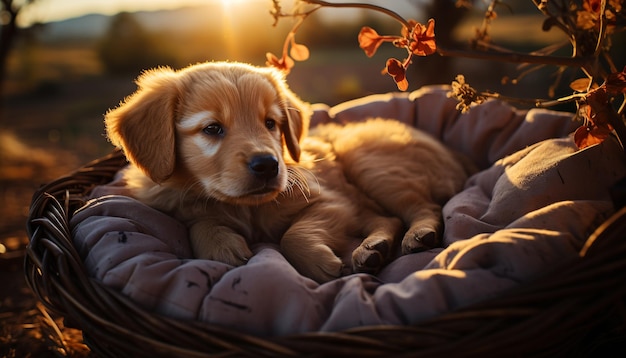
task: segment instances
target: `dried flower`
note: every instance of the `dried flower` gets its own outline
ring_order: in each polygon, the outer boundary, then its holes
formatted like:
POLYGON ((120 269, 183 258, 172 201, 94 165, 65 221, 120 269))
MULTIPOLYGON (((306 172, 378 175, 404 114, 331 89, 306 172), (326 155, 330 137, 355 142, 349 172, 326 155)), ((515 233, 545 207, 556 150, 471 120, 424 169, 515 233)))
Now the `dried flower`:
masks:
POLYGON ((487 99, 483 96, 478 95, 477 91, 473 88, 467 83, 466 83, 463 75, 459 74, 451 84, 452 88, 450 92, 448 93, 448 97, 453 97, 460 101, 455 108, 463 113, 469 112, 472 103, 480 104, 487 99))

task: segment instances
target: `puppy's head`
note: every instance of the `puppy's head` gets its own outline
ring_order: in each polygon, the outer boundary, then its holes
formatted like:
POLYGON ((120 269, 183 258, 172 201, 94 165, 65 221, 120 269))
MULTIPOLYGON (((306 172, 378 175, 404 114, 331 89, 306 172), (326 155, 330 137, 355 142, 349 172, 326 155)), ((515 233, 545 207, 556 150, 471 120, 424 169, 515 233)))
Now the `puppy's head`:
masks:
POLYGON ((105 118, 107 134, 112 143, 122 148, 129 160, 157 183, 168 181, 200 187, 205 196, 236 204, 257 204, 272 200, 287 186, 287 173, 285 159, 299 161, 300 143, 308 127, 309 109, 287 87, 281 72, 268 68, 259 68, 243 64, 215 62, 195 65, 179 71, 163 68, 147 71, 137 80, 138 90, 115 109, 108 112, 105 118))

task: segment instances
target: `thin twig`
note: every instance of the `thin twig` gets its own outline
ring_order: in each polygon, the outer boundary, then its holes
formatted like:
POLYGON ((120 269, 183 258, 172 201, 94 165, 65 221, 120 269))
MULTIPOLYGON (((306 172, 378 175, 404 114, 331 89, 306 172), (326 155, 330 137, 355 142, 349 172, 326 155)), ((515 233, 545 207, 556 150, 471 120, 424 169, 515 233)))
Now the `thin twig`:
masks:
POLYGON ((584 94, 579 93, 564 97, 559 98, 554 100, 538 99, 528 99, 513 97, 506 96, 498 93, 492 92, 484 92, 479 95, 487 97, 498 99, 508 102, 519 103, 521 104, 532 105, 538 108, 547 108, 566 103, 574 102, 579 99, 584 97, 584 94))
POLYGON ((392 10, 379 6, 371 4, 357 3, 331 3, 326 1, 320 0, 301 0, 310 4, 314 4, 326 7, 343 8, 360 8, 367 9, 379 12, 387 15, 395 19, 404 25, 405 27, 410 28, 409 22, 400 15, 392 10))
POLYGON ((441 56, 471 58, 497 61, 501 62, 520 63, 529 63, 551 65, 571 67, 581 67, 593 59, 592 57, 588 58, 578 57, 561 57, 529 54, 513 52, 508 52, 504 53, 491 51, 472 51, 447 48, 438 44, 437 51, 441 56))

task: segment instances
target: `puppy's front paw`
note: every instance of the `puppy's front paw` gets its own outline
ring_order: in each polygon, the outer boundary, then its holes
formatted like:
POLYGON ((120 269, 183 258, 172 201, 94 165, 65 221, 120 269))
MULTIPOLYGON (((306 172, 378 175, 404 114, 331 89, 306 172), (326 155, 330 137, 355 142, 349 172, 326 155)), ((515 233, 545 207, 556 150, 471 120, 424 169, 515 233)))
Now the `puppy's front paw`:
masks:
POLYGON ((316 281, 320 283, 328 282, 341 276, 343 265, 342 261, 338 258, 328 246, 324 245, 319 245, 319 251, 315 253, 312 261, 308 263, 308 273, 303 273, 307 276, 312 278, 316 281), (316 255, 317 259, 314 258, 316 255))
POLYGON ((228 230, 216 230, 213 227, 211 231, 202 230, 202 225, 196 225, 191 228, 190 235, 192 249, 195 257, 201 259, 206 259, 223 262, 235 266, 240 266, 245 264, 249 259, 253 255, 247 244, 245 239, 240 235, 228 230))
POLYGON ((372 237, 370 236, 358 247, 352 252, 352 268, 354 273, 364 273, 375 274, 380 270, 387 260, 391 251, 389 239, 384 237, 372 237))
POLYGON ((313 279, 319 283, 328 282, 341 276, 343 266, 342 262, 327 245, 321 244, 312 246, 306 250, 302 250, 296 254, 297 258, 291 255, 287 257, 297 270, 303 275, 313 279))
POLYGON ((427 227, 423 227, 417 228, 413 227, 408 230, 403 239, 402 244, 402 254, 404 255, 428 250, 439 246, 439 236, 435 229, 427 227))

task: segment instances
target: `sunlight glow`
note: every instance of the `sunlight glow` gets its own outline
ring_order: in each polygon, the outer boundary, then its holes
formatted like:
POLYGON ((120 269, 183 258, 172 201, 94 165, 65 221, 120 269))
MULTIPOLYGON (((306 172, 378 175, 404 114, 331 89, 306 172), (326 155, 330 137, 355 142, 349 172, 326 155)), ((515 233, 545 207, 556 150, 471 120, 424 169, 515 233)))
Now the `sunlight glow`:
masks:
POLYGON ((237 44, 238 38, 236 29, 235 25, 235 21, 236 11, 232 8, 242 5, 242 1, 226 0, 221 0, 222 8, 222 16, 223 22, 222 27, 223 31, 223 35, 226 46, 226 54, 231 58, 238 58, 238 48, 237 44))
MULTIPOLYGON (((242 51, 243 34, 241 20, 250 16, 250 12, 259 8, 259 4, 262 0, 219 0, 221 4, 222 12, 221 32, 226 46, 225 53, 229 58, 239 58, 242 51)), ((263 0, 263 5, 269 0, 263 0)), ((269 14, 266 18, 270 19, 269 14)))

